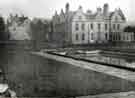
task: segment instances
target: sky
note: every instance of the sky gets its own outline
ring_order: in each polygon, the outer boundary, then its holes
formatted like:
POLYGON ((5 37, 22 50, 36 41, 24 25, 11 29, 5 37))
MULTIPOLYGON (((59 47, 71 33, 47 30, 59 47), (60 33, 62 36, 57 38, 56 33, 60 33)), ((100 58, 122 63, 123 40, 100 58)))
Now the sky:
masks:
POLYGON ((32 17, 30 18, 36 17, 47 18, 51 18, 55 11, 56 10, 60 13, 62 7, 64 11, 65 9, 65 5, 68 1, 70 5, 70 10, 77 10, 79 5, 81 5, 83 8, 84 12, 88 9, 93 10, 91 11, 96 11, 96 8, 99 7, 103 7, 104 3, 108 3, 110 11, 116 10, 114 9, 117 8, 121 8, 127 19, 127 20, 131 21, 135 21, 135 0, 0 0, 0 14, 6 16, 10 13, 14 13, 25 14, 27 16, 32 17))

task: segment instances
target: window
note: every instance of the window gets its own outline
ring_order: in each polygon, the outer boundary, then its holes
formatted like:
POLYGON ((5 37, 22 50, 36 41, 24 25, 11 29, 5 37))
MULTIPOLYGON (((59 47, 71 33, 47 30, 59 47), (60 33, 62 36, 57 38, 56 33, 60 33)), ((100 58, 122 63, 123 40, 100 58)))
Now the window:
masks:
POLYGON ((93 24, 91 24, 91 28, 93 31, 93 24))
POLYGON ((105 38, 107 41, 108 36, 107 38, 107 33, 105 33, 105 38))
POLYGON ((120 30, 120 24, 117 25, 117 30, 120 30))
POLYGON ((81 27, 83 31, 85 28, 85 24, 82 24, 82 27, 81 27))
POLYGON ((79 29, 79 24, 76 24, 76 28, 75 26, 77 32, 79 29))
POLYGON ((125 42, 125 35, 123 35, 123 39, 125 42))
POLYGON ((114 23, 113 26, 114 31, 116 28, 114 23))
POLYGON ((85 40, 85 34, 83 32, 82 36, 82 40, 85 40))
POLYGON ((109 29, 108 28, 108 25, 106 23, 105 25, 105 30, 109 29))
POLYGON ((101 24, 98 24, 98 30, 102 29, 101 28, 101 24))
POLYGON ((76 34, 76 40, 80 39, 79 38, 78 34, 76 34))
POLYGON ((94 35, 95 34, 91 33, 91 40, 94 40, 94 35))

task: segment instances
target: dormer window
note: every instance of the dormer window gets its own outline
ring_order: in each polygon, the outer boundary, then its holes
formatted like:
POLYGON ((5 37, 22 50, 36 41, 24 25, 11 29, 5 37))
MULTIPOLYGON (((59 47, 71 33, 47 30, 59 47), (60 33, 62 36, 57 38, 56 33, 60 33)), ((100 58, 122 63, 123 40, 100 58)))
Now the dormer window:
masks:
POLYGON ((85 40, 85 34, 83 32, 82 36, 82 40, 85 40))
POLYGON ((120 30, 120 24, 117 25, 117 30, 120 30))
POLYGON ((78 34, 76 34, 76 40, 80 39, 79 38, 78 34))
POLYGON ((93 24, 91 22, 91 28, 93 31, 93 24))
POLYGON ((79 29, 79 24, 78 25, 77 23, 75 28, 77 32, 79 29))
POLYGON ((116 29, 116 25, 114 23, 113 25, 113 29, 115 30, 116 29))
POLYGON ((105 25, 105 30, 109 29, 108 28, 108 25, 106 23, 105 25))
POLYGON ((101 28, 101 24, 99 23, 98 23, 98 28, 99 32, 101 28))

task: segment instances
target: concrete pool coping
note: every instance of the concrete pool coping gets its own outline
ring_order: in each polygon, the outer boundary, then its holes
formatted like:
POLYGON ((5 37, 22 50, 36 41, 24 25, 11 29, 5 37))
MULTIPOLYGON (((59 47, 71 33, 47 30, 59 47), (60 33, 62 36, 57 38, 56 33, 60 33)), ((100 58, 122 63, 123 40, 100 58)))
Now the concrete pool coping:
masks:
POLYGON ((111 66, 104 66, 100 64, 98 64, 87 62, 80 60, 75 60, 71 58, 60 56, 52 54, 51 54, 44 52, 30 52, 35 55, 36 55, 50 59, 51 59, 61 62, 66 63, 79 67, 86 69, 89 69, 94 71, 103 73, 113 76, 124 79, 134 82, 135 82, 135 72, 127 70, 121 69, 116 68, 111 66))

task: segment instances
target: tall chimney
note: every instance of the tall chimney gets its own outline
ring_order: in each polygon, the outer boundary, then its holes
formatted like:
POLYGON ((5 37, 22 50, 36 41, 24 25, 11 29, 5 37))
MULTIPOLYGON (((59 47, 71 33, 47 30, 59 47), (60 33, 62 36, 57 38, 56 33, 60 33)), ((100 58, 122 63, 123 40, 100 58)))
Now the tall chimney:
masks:
POLYGON ((68 13, 69 11, 69 9, 70 7, 68 2, 65 7, 66 11, 64 12, 68 13))
POLYGON ((103 11, 103 13, 105 16, 108 15, 109 11, 109 6, 106 2, 106 4, 104 4, 103 11))
POLYGON ((64 14, 64 12, 62 8, 61 10, 61 14, 64 14))

